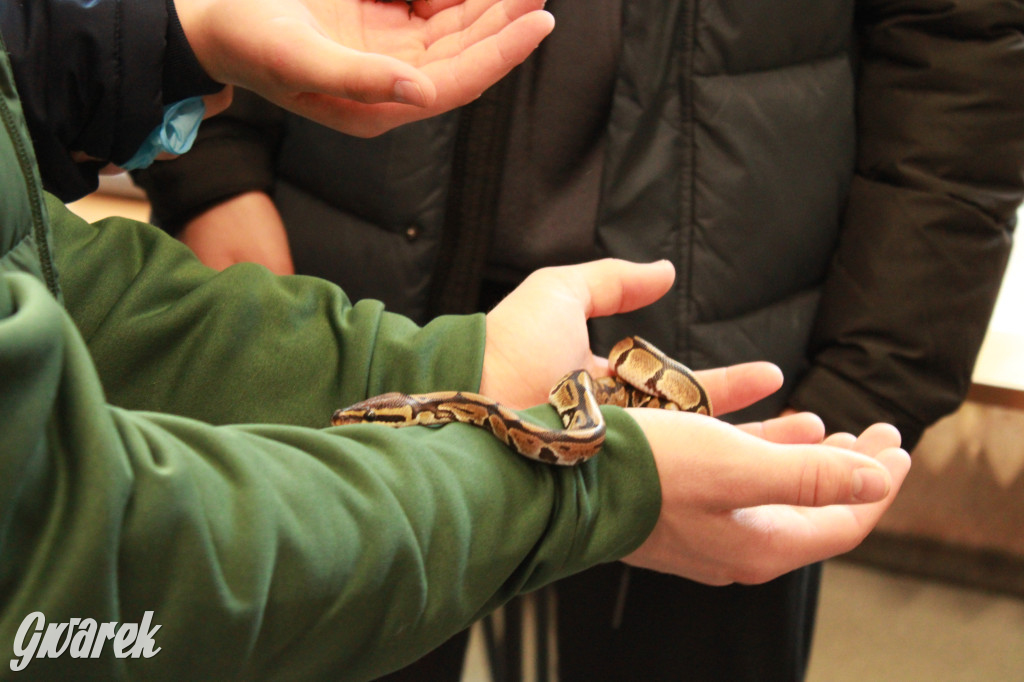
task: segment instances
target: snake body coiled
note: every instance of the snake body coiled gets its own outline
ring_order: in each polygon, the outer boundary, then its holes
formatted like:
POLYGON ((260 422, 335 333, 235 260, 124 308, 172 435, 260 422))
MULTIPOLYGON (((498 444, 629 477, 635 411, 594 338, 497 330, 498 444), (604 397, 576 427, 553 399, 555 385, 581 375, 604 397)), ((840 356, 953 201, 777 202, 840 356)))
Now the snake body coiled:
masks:
POLYGON ((549 393, 549 401, 559 414, 565 430, 548 429, 523 420, 517 413, 487 397, 471 392, 447 391, 418 394, 386 393, 336 411, 331 420, 333 425, 373 423, 396 427, 419 425, 435 426, 456 422, 471 424, 485 429, 520 455, 548 464, 575 465, 594 457, 604 442, 606 426, 599 406, 603 404, 625 407, 644 407, 694 412, 711 416, 714 411, 706 391, 690 369, 667 356, 651 344, 635 336, 621 340, 609 353, 609 365, 614 375, 595 379, 583 369, 571 372, 558 381, 549 393))

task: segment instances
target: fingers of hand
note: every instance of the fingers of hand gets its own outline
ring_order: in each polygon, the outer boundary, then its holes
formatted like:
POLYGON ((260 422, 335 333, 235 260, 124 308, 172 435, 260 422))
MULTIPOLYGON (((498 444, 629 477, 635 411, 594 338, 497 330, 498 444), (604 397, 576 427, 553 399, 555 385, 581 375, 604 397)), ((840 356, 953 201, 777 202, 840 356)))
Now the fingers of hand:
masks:
POLYGON ((709 509, 728 510, 772 504, 807 506, 872 502, 884 499, 892 493, 893 474, 874 457, 884 448, 894 448, 892 429, 869 429, 858 443, 857 451, 821 445, 796 445, 772 443, 716 420, 685 413, 633 409, 629 412, 643 428, 652 448, 663 483, 663 494, 668 498, 677 493, 687 500, 699 499, 709 509))
POLYGON ((287 68, 289 89, 296 92, 321 94, 350 100, 361 103, 380 103, 395 102, 423 107, 432 105, 437 97, 437 89, 431 78, 421 70, 394 57, 351 49, 318 36, 314 32, 302 43, 307 49, 291 51, 287 68), (314 40, 320 49, 313 49, 314 40))
POLYGON ((898 448, 901 444, 901 436, 899 432, 894 426, 884 423, 877 423, 865 429, 857 439, 853 449, 858 452, 871 455, 887 448, 898 448))
POLYGON ((514 20, 496 33, 487 33, 489 28, 476 32, 470 31, 463 35, 451 37, 437 43, 428 53, 422 69, 435 82, 439 94, 438 113, 470 102, 528 57, 553 28, 555 20, 546 12, 536 10, 514 20))
POLYGON ((759 422, 744 424, 737 426, 743 431, 767 441, 782 444, 812 444, 821 443, 825 435, 825 428, 821 419, 812 413, 803 412, 759 422))
POLYGON ((877 502, 891 495, 893 481, 891 473, 874 459, 849 450, 814 445, 794 446, 779 446, 773 448, 756 464, 747 468, 747 473, 738 473, 734 478, 737 506, 756 506, 764 504, 783 504, 818 507, 827 505, 877 502))
POLYGON ((517 19, 530 13, 543 10, 544 0, 466 0, 434 14, 426 23, 426 42, 429 62, 453 56, 469 45, 496 34, 517 19))
MULTIPOLYGON (((451 56, 438 58, 442 48, 425 56, 420 70, 414 70, 425 82, 407 74, 393 81, 391 98, 384 96, 383 81, 377 91, 380 100, 367 95, 357 101, 336 98, 347 94, 332 93, 335 97, 306 93, 293 98, 291 102, 277 102, 287 108, 329 126, 354 135, 373 136, 405 123, 440 114, 471 102, 526 58, 553 28, 553 18, 545 12, 534 12, 517 19, 497 33, 469 42, 475 38, 454 38, 445 45, 456 53, 451 56), (394 102, 422 105, 415 108, 394 102), (423 93, 422 100, 417 97, 417 88, 423 93)), ((345 88, 344 93, 356 92, 358 88, 350 85, 345 88)))
POLYGON ((571 266, 548 268, 535 272, 534 277, 540 286, 549 290, 556 288, 579 302, 586 317, 601 317, 634 310, 654 302, 668 291, 674 279, 674 267, 667 261, 643 264, 614 259, 605 259, 571 266))
POLYGON ((772 363, 764 362, 753 362, 696 372, 697 377, 708 392, 716 414, 725 414, 748 406, 777 391, 783 384, 782 371, 772 363))
POLYGON ((444 21, 455 26, 456 30, 467 25, 480 16, 494 5, 501 5, 504 0, 413 0, 413 11, 417 16, 428 18, 444 15, 444 21))
POLYGON ((846 552, 856 546, 877 523, 894 498, 909 469, 909 455, 896 447, 874 450, 893 441, 891 430, 878 428, 865 431, 859 447, 873 456, 821 446, 779 446, 760 440, 754 448, 751 437, 731 438, 728 425, 695 415, 675 415, 695 429, 685 438, 670 433, 668 442, 675 446, 685 441, 687 452, 669 459, 658 455, 658 448, 666 444, 656 428, 664 412, 635 410, 651 440, 663 486, 663 511, 656 530, 631 560, 641 565, 690 577, 710 584, 761 583, 799 567, 846 552), (875 503, 845 504, 828 503, 852 496, 854 472, 883 469, 889 478, 888 493, 875 503), (708 427, 711 433, 699 433, 697 427, 708 427), (807 503, 825 506, 798 506, 807 503))
POLYGON ((742 541, 742 546, 767 559, 755 571, 765 571, 763 576, 740 576, 735 579, 740 582, 762 582, 800 566, 824 560, 849 551, 858 545, 877 524, 894 499, 910 468, 910 457, 903 449, 888 448, 877 454, 877 461, 887 468, 892 478, 892 485, 888 495, 883 499, 871 504, 837 505, 815 508, 805 508, 774 505, 736 511, 731 516, 733 520, 750 531, 742 541))
POLYGON ((823 442, 826 445, 847 449, 852 449, 857 442, 857 438, 854 434, 846 432, 837 432, 827 436, 823 442))

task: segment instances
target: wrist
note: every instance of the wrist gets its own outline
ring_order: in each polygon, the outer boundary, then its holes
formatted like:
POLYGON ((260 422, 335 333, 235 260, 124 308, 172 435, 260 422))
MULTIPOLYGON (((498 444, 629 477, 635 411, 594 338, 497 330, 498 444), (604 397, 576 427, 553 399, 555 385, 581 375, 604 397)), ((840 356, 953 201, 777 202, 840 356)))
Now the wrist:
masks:
POLYGON ((225 86, 210 77, 200 64, 187 37, 178 15, 175 0, 166 0, 168 16, 165 56, 163 70, 163 104, 170 104, 194 96, 209 95, 220 91, 225 86))
POLYGON ((620 522, 625 524, 619 543, 614 546, 614 555, 608 559, 621 558, 637 550, 652 533, 660 517, 662 504, 662 486, 653 451, 641 425, 624 409, 612 406, 602 406, 602 412, 607 424, 606 440, 602 450, 591 462, 600 466, 602 483, 607 488, 602 501, 602 516, 616 516, 620 522))

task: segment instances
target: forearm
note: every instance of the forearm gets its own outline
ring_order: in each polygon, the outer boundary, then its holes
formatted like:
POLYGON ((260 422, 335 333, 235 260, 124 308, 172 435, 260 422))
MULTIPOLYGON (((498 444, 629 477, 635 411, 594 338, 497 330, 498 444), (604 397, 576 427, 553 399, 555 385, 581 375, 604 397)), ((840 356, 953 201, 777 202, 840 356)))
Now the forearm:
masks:
POLYGON ((190 248, 205 265, 220 270, 238 263, 254 263, 262 265, 277 275, 294 274, 287 232, 282 219, 272 199, 262 192, 246 192, 214 206, 190 220, 178 234, 178 238, 190 248))
MULTIPOLYGON (((546 467, 518 458, 484 431, 466 426, 396 430, 368 425, 323 431, 290 426, 217 427, 169 415, 141 414, 109 407, 74 324, 38 282, 27 276, 0 277, 0 351, 10 418, 0 422, 6 472, 0 480, 0 512, 9 525, 0 537, 0 551, 6 558, 0 577, 6 599, 0 612, 0 639, 10 660, 18 629, 28 614, 40 610, 52 624, 90 617, 97 622, 138 622, 151 610, 158 657, 115 660, 109 642, 101 659, 62 657, 32 660, 28 672, 38 678, 232 679, 253 676, 269 679, 368 679, 414 659, 510 597, 596 563, 624 556, 647 536, 658 514, 658 479, 642 433, 623 412, 609 409, 610 439, 598 460, 579 468, 546 467)), ((545 407, 532 415, 551 423, 558 419, 545 407)))
POLYGON ((186 247, 153 227, 116 219, 94 227, 70 214, 57 201, 49 203, 56 222, 54 249, 67 305, 88 345, 111 402, 124 407, 168 412, 214 423, 263 422, 326 426, 335 408, 390 390, 413 392, 448 389, 476 390, 479 384, 484 340, 484 316, 442 318, 421 329, 403 317, 384 312, 380 303, 365 300, 354 307, 337 287, 319 279, 275 276, 259 266, 239 265, 221 274, 200 264, 186 247))
POLYGON ((827 280, 812 343, 812 369, 793 395, 794 405, 820 413, 830 428, 855 431, 877 419, 895 422, 911 446, 925 426, 956 407, 965 393, 1006 262, 1016 207, 1024 195, 1024 93, 1019 86, 1024 59, 1020 44, 1023 28, 1020 10, 1001 3, 958 3, 950 8, 923 1, 898 11, 887 2, 864 2, 861 14, 866 26, 858 98, 859 139, 858 162, 838 251, 827 280))

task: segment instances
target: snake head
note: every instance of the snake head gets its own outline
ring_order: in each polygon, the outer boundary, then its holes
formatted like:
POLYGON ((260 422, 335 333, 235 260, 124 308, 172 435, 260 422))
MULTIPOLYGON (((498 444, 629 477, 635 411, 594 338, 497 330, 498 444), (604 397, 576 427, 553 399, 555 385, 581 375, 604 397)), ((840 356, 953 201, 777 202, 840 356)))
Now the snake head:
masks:
POLYGON ((401 393, 392 392, 379 395, 374 397, 335 411, 331 419, 332 425, 339 426, 362 423, 382 423, 392 425, 399 425, 395 422, 404 422, 409 405, 409 396, 401 393))

